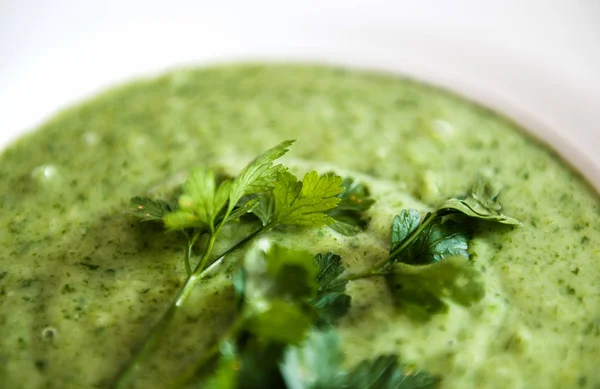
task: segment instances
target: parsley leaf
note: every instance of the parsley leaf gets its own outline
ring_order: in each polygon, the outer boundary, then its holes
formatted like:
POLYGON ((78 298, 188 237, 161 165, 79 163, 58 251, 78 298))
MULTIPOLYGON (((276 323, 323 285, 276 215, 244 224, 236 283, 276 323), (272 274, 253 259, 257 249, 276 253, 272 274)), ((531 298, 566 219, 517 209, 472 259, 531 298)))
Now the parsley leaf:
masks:
POLYGON ((258 205, 251 211, 255 216, 259 218, 263 226, 267 226, 271 222, 274 212, 275 203, 275 199, 272 193, 264 194, 258 196, 258 205))
POLYGON ((294 299, 300 299, 314 296, 317 291, 317 284, 315 281, 317 274, 317 269, 314 263, 312 255, 306 251, 294 250, 278 245, 272 245, 270 249, 265 253, 266 271, 267 276, 273 281, 273 293, 278 296, 288 296, 294 299))
POLYGON ((325 214, 324 212, 336 207, 340 200, 337 196, 343 190, 341 177, 334 175, 327 175, 319 176, 316 171, 307 172, 302 181, 297 181, 295 176, 287 172, 279 173, 273 189, 274 203, 272 222, 278 225, 291 225, 311 227, 323 226, 333 223, 333 219, 325 214))
POLYGON ((317 285, 315 281, 316 271, 312 256, 307 252, 288 249, 278 245, 271 245, 266 249, 256 246, 266 246, 267 242, 263 241, 258 245, 251 248, 245 256, 244 267, 244 279, 243 284, 238 281, 238 287, 244 287, 242 315, 246 318, 245 328, 264 341, 274 341, 286 343, 295 343, 301 340, 312 323, 305 301, 315 296, 317 291, 317 285))
POLYGON ((394 218, 392 226, 392 238, 391 251, 392 251, 402 244, 408 236, 414 232, 419 226, 421 221, 419 211, 412 209, 407 210, 402 210, 401 213, 394 218))
POLYGON ((399 365, 397 356, 393 355, 383 355, 374 359, 361 362, 349 375, 347 388, 358 389, 414 389, 433 388, 437 381, 437 379, 427 373, 420 371, 415 372, 408 368, 399 365))
POLYGON ((196 228, 201 231, 206 231, 209 227, 205 220, 201 219, 193 212, 186 211, 182 210, 177 210, 167 214, 163 217, 163 221, 167 229, 171 231, 178 230, 184 230, 190 228, 196 228))
POLYGON ((264 152, 249 163, 235 179, 217 180, 213 171, 199 168, 193 170, 183 185, 183 193, 179 199, 179 210, 173 213, 162 214, 167 229, 176 230, 190 228, 197 228, 203 230, 214 230, 223 222, 222 218, 226 216, 225 223, 232 221, 251 211, 258 201, 247 201, 236 209, 235 208, 242 197, 252 194, 260 193, 271 190, 278 175, 288 169, 282 165, 273 165, 274 160, 282 156, 287 152, 294 141, 288 140, 264 152), (226 211, 222 209, 228 204, 226 211))
POLYGON ((221 342, 219 361, 213 373, 195 385, 186 385, 193 380, 193 375, 190 379, 181 381, 171 387, 187 387, 215 389, 262 389, 267 388, 286 389, 279 370, 279 363, 284 351, 284 345, 277 343, 263 343, 249 334, 245 334, 240 337, 250 337, 242 341, 238 339, 231 339, 221 342))
POLYGON ((164 220, 167 228, 174 230, 197 227, 203 229, 207 228, 213 229, 216 223, 217 216, 221 211, 227 201, 231 187, 231 181, 227 180, 222 181, 218 187, 217 185, 214 172, 210 170, 206 170, 202 168, 197 168, 192 171, 183 185, 183 193, 179 199, 179 210, 173 213, 165 215, 164 220))
MULTIPOLYGON (((238 306, 238 316, 221 342, 221 348, 228 343, 234 345, 237 368, 231 372, 231 365, 221 363, 215 374, 210 377, 208 382, 224 382, 223 389, 236 388, 262 388, 267 387, 284 388, 279 369, 279 364, 285 348, 302 342, 313 323, 314 318, 308 301, 316 295, 317 289, 317 268, 311 255, 304 251, 293 250, 277 245, 271 245, 264 240, 249 249, 244 259, 244 267, 234 275, 233 283, 238 306), (232 382, 226 380, 221 369, 227 370, 236 377, 234 386, 227 386, 232 382)), ((189 373, 184 381, 192 377, 197 368, 193 368, 189 373)), ((230 358, 222 353, 221 357, 230 358)))
POLYGON ((328 252, 325 254, 317 254, 314 259, 314 261, 318 269, 316 280, 319 286, 319 293, 343 293, 347 284, 347 280, 337 279, 345 270, 343 265, 341 262, 341 256, 328 252))
POLYGON ((338 196, 340 199, 338 206, 332 210, 327 212, 328 216, 334 219, 335 223, 331 224, 329 227, 346 236, 352 236, 365 229, 368 221, 364 218, 363 213, 369 209, 374 204, 375 200, 371 198, 368 188, 363 184, 356 181, 350 177, 345 177, 342 182, 344 189, 338 196))
POLYGON ((135 208, 128 213, 132 215, 138 217, 143 221, 158 221, 162 222, 165 215, 173 211, 174 206, 162 200, 154 200, 144 197, 133 197, 130 202, 135 208))
POLYGON ((314 260, 318 270, 316 281, 319 285, 316 297, 312 299, 312 304, 320 313, 320 325, 331 324, 348 312, 351 302, 351 297, 345 293, 348 280, 339 277, 345 270, 341 262, 341 257, 328 251, 328 253, 316 255, 314 260))
MULTIPOLYGON (((426 225, 420 232, 416 238, 409 242, 407 246, 401 251, 397 259, 402 262, 412 264, 421 264, 438 262, 449 256, 453 256, 460 255, 468 258, 468 237, 462 230, 460 225, 456 222, 452 220, 445 220, 438 218, 433 222, 426 225)), ((392 231, 392 239, 391 252, 400 247, 412 233, 416 231, 420 224, 420 214, 415 210, 403 210, 400 215, 396 216, 393 222, 392 231)))
POLYGON ((230 208, 233 208, 243 196, 267 191, 271 189, 278 175, 288 169, 281 164, 273 165, 274 161, 282 156, 289 151, 289 148, 296 140, 287 140, 264 152, 248 164, 242 171, 237 178, 233 180, 229 196, 230 208))
POLYGON ((476 218, 505 224, 516 225, 523 224, 518 220, 502 213, 502 207, 498 200, 500 190, 495 190, 491 183, 482 179, 478 179, 467 195, 448 200, 439 207, 440 210, 457 211, 468 216, 476 218))
POLYGON ((311 332, 307 338, 300 346, 287 348, 281 366, 281 373, 288 389, 404 389, 432 388, 437 380, 425 372, 415 372, 399 364, 396 356, 392 355, 380 356, 372 360, 365 360, 348 373, 343 367, 344 355, 341 349, 337 335, 334 331, 325 331, 321 332, 311 332))
POLYGON ((317 270, 313 262, 313 258, 308 252, 289 249, 279 245, 271 245, 265 250, 257 246, 266 246, 269 242, 261 241, 259 245, 249 249, 245 257, 244 265, 245 277, 245 289, 244 293, 246 301, 252 304, 264 305, 264 300, 273 298, 296 299, 312 298, 316 295, 317 287, 315 279, 317 270))
MULTIPOLYGON (((232 371, 232 364, 220 362, 217 370, 207 381, 219 389, 218 383, 223 383, 223 389, 244 388, 285 388, 278 368, 285 348, 302 342, 313 324, 315 316, 307 302, 317 294, 317 269, 312 256, 308 252, 290 249, 277 245, 270 245, 264 239, 249 249, 244 259, 244 267, 234 274, 233 283, 238 306, 236 319, 221 342, 221 350, 225 344, 233 344, 236 371, 232 371), (227 379, 223 370, 228 372, 235 377, 233 386, 229 386, 232 381, 227 379)), ((221 351, 221 358, 232 359, 221 351)), ((199 369, 193 368, 191 374, 199 369)), ((188 373, 186 378, 194 377, 188 373)))
POLYGON ((279 362, 281 359, 284 351, 285 345, 279 343, 271 342, 266 344, 251 336, 246 342, 240 346, 238 371, 236 371, 237 375, 237 383, 236 388, 242 389, 285 389, 285 385, 279 369, 279 362))
POLYGON ((184 195, 180 197, 179 204, 181 210, 192 212, 201 220, 210 226, 214 226, 216 217, 226 203, 231 187, 231 181, 227 180, 221 182, 217 188, 214 171, 198 168, 193 170, 183 186, 184 195))
POLYGON ((331 330, 322 332, 311 332, 305 341, 298 347, 290 347, 286 349, 281 367, 281 373, 288 389, 332 389, 345 388, 346 381, 345 373, 341 368, 344 358, 344 356, 340 348, 339 340, 335 332, 331 330))
POLYGON ((398 303, 417 313, 427 316, 435 313, 446 312, 448 308, 446 300, 451 300, 462 306, 469 306, 483 298, 486 293, 479 273, 463 256, 452 256, 440 262, 427 265, 415 266, 402 263, 396 263, 386 270, 388 283, 398 303))
POLYGON ((239 206, 233 210, 227 218, 227 222, 233 221, 247 214, 252 212, 259 204, 259 198, 255 198, 241 204, 238 203, 239 206))
POLYGON ((298 305, 293 302, 287 301, 280 299, 271 299, 261 301, 260 312, 258 309, 250 315, 246 321, 244 328, 260 341, 264 343, 273 342, 280 342, 286 344, 296 344, 303 340, 305 334, 312 324, 311 318, 298 305))

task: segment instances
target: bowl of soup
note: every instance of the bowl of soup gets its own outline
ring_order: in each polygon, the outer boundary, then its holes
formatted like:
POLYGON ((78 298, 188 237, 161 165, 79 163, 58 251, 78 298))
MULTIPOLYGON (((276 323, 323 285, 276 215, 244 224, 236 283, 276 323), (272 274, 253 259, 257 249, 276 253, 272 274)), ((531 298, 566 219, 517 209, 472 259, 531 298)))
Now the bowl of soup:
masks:
MULTIPOLYGON (((389 251, 395 215, 408 208, 426 214, 449 198, 465 192, 478 176, 501 186, 502 211, 520 220, 521 226, 500 226, 479 222, 471 224, 467 252, 484 288, 484 296, 467 306, 445 299, 446 310, 418 319, 392 301, 391 292, 383 280, 361 280, 346 287, 353 304, 335 326, 348 369, 368 358, 394 354, 409 369, 428 371, 438 388, 593 388, 600 384, 595 362, 600 352, 600 296, 598 292, 600 238, 597 154, 598 138, 588 117, 593 99, 582 101, 581 114, 550 114, 546 121, 536 90, 527 95, 532 105, 522 104, 496 90, 488 90, 479 83, 495 73, 453 74, 433 65, 420 66, 423 56, 386 54, 388 30, 373 38, 381 47, 359 43, 349 49, 352 34, 302 33, 289 39, 307 46, 282 45, 282 40, 258 29, 261 43, 251 47, 222 38, 218 47, 193 63, 158 72, 134 66, 98 76, 76 92, 73 80, 63 79, 68 94, 48 92, 43 97, 71 103, 42 120, 50 106, 33 98, 35 123, 25 135, 18 124, 34 123, 13 114, 15 126, 0 155, 0 334, 0 382, 10 388, 110 388, 187 280, 179 235, 137 222, 129 213, 131 198, 142 195, 164 197, 177 192, 190 170, 198 166, 210 167, 228 177, 235 177, 250 159, 285 139, 298 139, 283 160, 298 177, 311 170, 353 178, 366 186, 374 204, 365 211, 366 223, 357 234, 341 234, 325 227, 276 231, 266 237, 271 241, 313 253, 335 252, 349 271, 365 268, 389 251), (571 117, 572 128, 558 128, 571 117)), ((130 387, 169 387, 201 351, 215 346, 229 327, 235 307, 232 269, 213 275, 195 289, 167 331, 133 371, 130 387)), ((516 83, 532 69, 528 63, 507 58, 504 76, 516 83)), ((416 35, 428 50, 450 51, 452 41, 416 35)), ((245 236, 234 230, 216 243, 220 251, 245 236)), ((231 263, 242 263, 244 253, 233 253, 231 263)), ((533 90, 536 80, 523 85, 523 91, 533 90)), ((465 69, 488 61, 475 59, 465 69)), ((471 42, 468 50, 487 47, 471 42)), ((51 90, 59 84, 48 80, 45 85, 51 90)), ((203 374, 191 385, 203 385, 203 374)), ((539 77, 548 81, 551 70, 539 77)))

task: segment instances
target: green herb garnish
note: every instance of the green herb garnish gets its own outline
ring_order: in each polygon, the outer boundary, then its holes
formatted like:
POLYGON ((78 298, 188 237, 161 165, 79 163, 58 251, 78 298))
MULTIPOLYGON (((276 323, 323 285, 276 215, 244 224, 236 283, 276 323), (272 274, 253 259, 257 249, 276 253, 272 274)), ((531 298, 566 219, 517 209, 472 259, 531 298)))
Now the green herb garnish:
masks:
POLYGON ((223 372, 219 369, 227 369, 230 375, 237 376, 235 388, 242 382, 244 388, 261 388, 266 387, 285 388, 279 370, 279 365, 286 349, 303 342, 307 334, 314 326, 327 321, 331 315, 327 306, 316 304, 327 293, 336 293, 339 299, 344 296, 349 300, 345 292, 345 280, 335 286, 335 292, 327 289, 327 285, 333 284, 344 269, 339 262, 339 257, 332 254, 313 256, 307 251, 290 249, 263 241, 248 250, 244 259, 244 265, 235 275, 235 288, 239 301, 236 317, 217 345, 182 374, 176 386, 181 386, 195 380, 195 374, 214 358, 218 356, 237 360, 236 369, 232 369, 230 365, 222 363, 210 381, 217 381, 223 372), (331 266, 336 266, 337 270, 326 270, 331 266))
POLYGON ((448 200, 433 212, 428 213, 422 220, 418 211, 413 209, 405 210, 395 217, 392 226, 390 254, 366 271, 346 275, 345 279, 354 280, 376 276, 382 276, 387 279, 391 292, 401 306, 407 307, 421 317, 447 311, 447 300, 452 300, 459 304, 468 306, 484 297, 485 291, 477 272, 468 261, 468 223, 472 219, 511 225, 520 225, 519 221, 503 214, 498 199, 498 193, 491 190, 491 185, 480 180, 474 185, 469 194, 448 200), (477 212, 471 209, 476 208, 477 212))
MULTIPOLYGON (((201 380, 203 387, 218 389, 253 388, 314 389, 321 388, 430 388, 436 381, 431 375, 402 366, 397 355, 384 355, 360 363, 353 370, 342 367, 343 357, 334 326, 350 309, 352 299, 346 290, 349 282, 370 277, 384 277, 399 305, 422 317, 446 311, 449 300, 467 306, 480 300, 485 292, 478 273, 468 260, 469 220, 477 219, 508 224, 520 224, 517 220, 503 214, 495 191, 486 183, 479 181, 467 195, 451 199, 423 217, 416 209, 402 210, 392 223, 389 254, 364 271, 347 272, 341 257, 333 253, 312 254, 307 251, 290 249, 265 240, 250 247, 245 254, 243 266, 233 274, 232 281, 236 302, 235 318, 217 342, 175 379, 175 388, 201 380), (212 367, 213 373, 206 377, 207 368, 212 367)), ((332 173, 321 175, 314 171, 307 172, 301 181, 275 161, 286 153, 294 141, 288 140, 263 153, 248 164, 237 177, 219 180, 213 171, 200 168, 193 170, 182 186, 182 192, 175 203, 138 197, 132 199, 133 209, 130 213, 141 220, 162 223, 167 231, 178 231, 185 238, 184 263, 188 277, 172 303, 117 379, 115 387, 123 387, 133 371, 153 348, 195 285, 218 267, 228 255, 273 230, 284 230, 289 226, 308 228, 328 226, 345 235, 352 236, 365 229, 368 221, 364 214, 374 202, 366 186, 349 178, 344 179, 332 173), (213 254, 213 248, 223 228, 238 223, 256 225, 255 230, 220 254, 213 254), (200 238, 203 242, 201 254, 195 252, 200 238)))
POLYGON ((325 254, 317 254, 315 261, 318 271, 316 278, 318 285, 317 295, 312 300, 312 305, 316 308, 320 310, 320 316, 319 325, 333 324, 348 312, 351 302, 351 297, 345 293, 348 280, 341 278, 345 270, 339 255, 329 252, 325 254))
POLYGON ((386 270, 386 278, 397 304, 405 308, 419 318, 425 318, 429 315, 447 311, 448 307, 446 301, 450 300, 464 306, 469 306, 483 298, 485 294, 485 290, 480 278, 479 272, 463 256, 452 256, 438 263, 420 266, 413 266, 402 263, 395 263, 386 270))
MULTIPOLYGON (((397 356, 388 355, 364 361, 350 371, 346 371, 342 365, 344 359, 335 330, 331 327, 321 330, 316 329, 323 315, 328 315, 317 302, 327 294, 345 295, 346 280, 340 277, 344 270, 335 253, 320 254, 313 258, 306 252, 292 250, 274 244, 265 250, 255 246, 246 254, 243 271, 244 279, 243 287, 237 288, 238 293, 244 296, 242 305, 234 322, 215 348, 211 350, 211 356, 218 357, 220 361, 214 373, 206 379, 209 388, 221 389, 242 387, 251 389, 268 388, 280 389, 355 388, 429 388, 437 380, 425 373, 419 373, 399 364, 397 356)), ((209 359, 204 357, 181 376, 176 387, 194 381, 196 372, 202 369, 209 359)))
POLYGON ((344 188, 343 192, 338 195, 340 202, 337 207, 327 212, 328 215, 336 221, 329 227, 342 234, 348 236, 352 236, 365 229, 368 222, 364 214, 375 202, 370 196, 369 190, 366 185, 358 182, 350 177, 346 177, 341 184, 344 188))
POLYGON ((480 177, 473 186, 468 194, 454 198, 448 200, 440 206, 440 212, 449 214, 458 212, 470 217, 504 224, 515 225, 521 225, 521 221, 503 214, 501 205, 498 201, 500 190, 495 188, 492 183, 480 177))
POLYGON ((288 140, 265 152, 249 163, 235 179, 217 182, 214 172, 200 168, 193 171, 183 185, 183 192, 179 198, 176 207, 172 207, 165 202, 136 197, 131 201, 135 207, 131 214, 144 220, 162 222, 168 230, 181 232, 187 241, 184 257, 184 262, 188 278, 167 311, 155 326, 146 340, 118 377, 116 387, 122 385, 144 356, 151 351, 154 343, 163 333, 177 310, 187 298, 197 282, 205 277, 211 267, 221 262, 228 253, 238 249, 259 236, 275 228, 286 225, 305 226, 322 226, 334 221, 323 213, 335 207, 340 200, 336 196, 344 190, 341 186, 342 179, 334 175, 319 176, 316 172, 308 172, 302 181, 298 181, 282 164, 275 165, 274 161, 285 154, 294 141, 288 140), (271 197, 274 205, 263 225, 222 254, 216 256, 212 253, 214 245, 225 225, 236 222, 240 216, 251 211, 259 205, 259 200, 244 201, 243 197, 271 197), (192 264, 193 248, 203 234, 207 236, 206 247, 196 265, 192 264))
POLYGON ((301 182, 297 181, 296 177, 287 172, 279 174, 273 188, 272 195, 274 199, 273 213, 270 217, 268 224, 295 225, 311 227, 326 226, 335 221, 324 213, 335 208, 340 200, 337 196, 343 190, 341 177, 331 174, 324 175, 320 177, 317 172, 313 171, 306 174, 301 182))
POLYGON ((139 217, 143 221, 157 221, 161 222, 165 216, 173 211, 174 206, 162 200, 154 200, 147 198, 135 197, 131 199, 131 204, 135 207, 130 213, 135 216, 139 217))
MULTIPOLYGON (((431 223, 427 227, 422 229, 419 235, 406 248, 402 256, 399 260, 405 263, 414 264, 418 264, 438 262, 447 257, 457 255, 467 257, 468 237, 459 224, 452 220, 439 220, 435 223, 431 223)), ((415 210, 403 210, 400 215, 395 217, 392 227, 392 239, 391 250, 392 252, 402 245, 407 239, 420 226, 420 214, 415 210)))
POLYGON ((374 359, 365 360, 349 371, 342 366, 344 357, 335 331, 326 331, 322 332, 312 332, 301 346, 287 348, 282 365, 281 370, 288 389, 337 389, 341 388, 354 389, 401 389, 432 388, 438 381, 430 375, 399 364, 397 355, 382 355, 374 359))

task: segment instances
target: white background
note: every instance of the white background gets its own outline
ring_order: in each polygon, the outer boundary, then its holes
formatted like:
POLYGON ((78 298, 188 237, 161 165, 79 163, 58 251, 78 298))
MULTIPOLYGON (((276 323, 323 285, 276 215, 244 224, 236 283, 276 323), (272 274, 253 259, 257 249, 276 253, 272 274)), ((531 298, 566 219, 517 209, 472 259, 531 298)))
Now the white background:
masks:
POLYGON ((292 59, 324 61, 392 70, 446 86, 511 116, 558 149, 600 189, 600 0, 435 0, 379 1, 375 0, 297 1, 134 1, 0 0, 0 146, 24 131, 30 129, 58 110, 105 87, 132 77, 150 75, 176 66, 237 59, 292 59))

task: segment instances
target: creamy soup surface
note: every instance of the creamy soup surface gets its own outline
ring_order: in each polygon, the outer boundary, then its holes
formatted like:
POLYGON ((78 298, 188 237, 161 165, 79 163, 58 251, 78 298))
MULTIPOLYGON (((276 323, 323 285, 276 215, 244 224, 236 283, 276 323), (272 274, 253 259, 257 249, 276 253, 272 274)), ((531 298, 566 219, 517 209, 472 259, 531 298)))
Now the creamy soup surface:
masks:
MULTIPOLYGON (((511 122, 487 110, 435 88, 393 76, 316 66, 258 64, 182 70, 118 87, 63 112, 0 153, 0 388, 106 388, 169 304, 185 278, 180 237, 148 224, 141 224, 126 213, 132 195, 168 195, 194 166, 209 166, 234 175, 257 154, 287 138, 299 139, 283 160, 298 175, 311 169, 351 176, 368 185, 376 202, 369 212, 370 222, 366 231, 354 237, 343 237, 326 228, 292 236, 275 232, 269 239, 318 252, 332 251, 340 254, 349 270, 363 269, 388 251, 392 218, 406 207, 428 211, 447 198, 464 192, 477 176, 484 175, 504 186, 500 199, 506 213, 523 221, 521 228, 478 223, 468 252, 484 279, 486 298, 468 308, 450 303, 449 311, 418 322, 394 305, 385 283, 372 279, 353 282, 349 289, 354 305, 338 326, 349 365, 383 353, 397 353, 403 361, 441 377, 440 388, 600 388, 600 202, 597 194, 552 152, 533 141, 511 122)), ((237 262, 235 256, 226 270, 198 286, 159 348, 137 372, 138 388, 164 387, 172 374, 202 353, 226 328, 231 319, 233 302, 230 276, 237 262)), ((216 251, 220 251, 248 231, 230 230, 216 251)))

